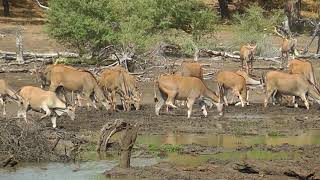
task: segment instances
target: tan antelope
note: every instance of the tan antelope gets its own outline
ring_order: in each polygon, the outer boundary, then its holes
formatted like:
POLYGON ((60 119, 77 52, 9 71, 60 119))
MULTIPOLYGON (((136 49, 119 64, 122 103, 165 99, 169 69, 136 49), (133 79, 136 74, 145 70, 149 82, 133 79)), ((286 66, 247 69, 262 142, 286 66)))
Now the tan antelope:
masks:
POLYGON ((174 100, 186 100, 188 109, 188 118, 190 118, 192 111, 192 106, 196 100, 201 100, 201 108, 205 117, 207 116, 206 105, 205 107, 204 99, 207 98, 214 103, 217 107, 219 115, 223 115, 223 105, 220 101, 220 99, 214 92, 207 88, 205 84, 199 79, 194 77, 185 77, 178 75, 163 75, 158 78, 154 85, 155 101, 156 102, 155 108, 155 112, 158 116, 161 108, 164 104, 173 108, 178 108, 174 104, 174 100), (157 98, 156 89, 156 84, 158 85, 158 89, 160 93, 159 99, 157 98))
MULTIPOLYGON (((53 92, 57 92, 56 91, 59 87, 63 87, 64 89, 72 92, 81 93, 83 94, 85 99, 90 101, 94 108, 97 108, 95 104, 95 98, 99 101, 104 105, 107 110, 110 108, 110 105, 106 98, 95 77, 91 72, 83 70, 80 70, 63 66, 53 66, 50 72, 50 78, 51 82, 49 90, 53 92)), ((87 104, 88 106, 91 104, 87 104)))
POLYGON ((228 105, 227 97, 226 96, 229 90, 231 90, 234 94, 236 96, 240 99, 242 107, 244 107, 245 104, 247 104, 247 90, 246 79, 242 76, 236 73, 237 72, 225 71, 221 71, 217 73, 216 79, 217 81, 219 86, 222 88, 222 94, 220 94, 220 97, 223 97, 224 102, 227 107, 228 105))
POLYGON ((8 100, 14 100, 12 101, 18 102, 19 100, 19 98, 14 91, 8 84, 5 80, 1 79, 0 80, 0 103, 2 104, 3 112, 3 116, 6 116, 6 104, 8 100))
MULTIPOLYGON (((249 105, 249 90, 259 88, 257 87, 263 88, 262 82, 251 78, 247 73, 241 70, 239 70, 235 72, 226 71, 222 71, 218 72, 217 77, 217 81, 220 86, 222 86, 222 94, 219 96, 223 98, 226 106, 228 106, 228 103, 226 95, 228 94, 228 91, 232 90, 233 93, 238 97, 243 108, 245 104, 249 105)), ((238 103, 235 104, 238 105, 238 103)))
MULTIPOLYGON (((180 67, 178 71, 174 74, 188 77, 195 77, 200 79, 203 80, 203 70, 201 64, 198 62, 189 62, 183 61, 185 62, 182 62, 180 67)), ((184 106, 185 105, 185 101, 181 101, 177 100, 176 103, 177 104, 180 106, 184 106)), ((168 109, 169 110, 167 106, 167 111, 168 113, 168 109)))
POLYGON ((239 75, 240 75, 245 78, 246 82, 247 90, 247 105, 249 105, 249 94, 250 90, 257 89, 257 88, 261 88, 263 91, 264 87, 263 84, 262 79, 256 80, 252 78, 245 72, 241 70, 239 70, 235 72, 239 75))
MULTIPOLYGON (((311 62, 307 60, 293 59, 295 60, 290 60, 288 64, 288 72, 291 74, 299 74, 306 78, 306 80, 307 80, 314 85, 317 86, 316 79, 315 79, 313 67, 311 62)), ((295 103, 295 98, 294 96, 292 97, 285 97, 285 98, 293 103, 295 107, 298 107, 298 105, 299 104, 295 103)), ((284 97, 280 95, 282 94, 277 93, 273 99, 278 100, 278 101, 284 97)), ((274 102, 273 102, 274 104, 276 103, 274 102)))
MULTIPOLYGON (((62 64, 49 64, 51 65, 43 66, 41 67, 36 69, 34 73, 35 73, 36 77, 36 81, 40 83, 41 84, 41 88, 43 89, 50 86, 51 80, 51 69, 54 67, 59 66, 73 69, 78 70, 78 69, 71 66, 69 66, 62 64)), ((83 99, 78 92, 77 94, 76 92, 77 101, 74 102, 80 106, 82 106, 81 99, 83 99)), ((75 92, 71 92, 72 96, 72 101, 76 100, 75 99, 73 95, 74 93, 75 92)))
POLYGON ((126 88, 126 92, 127 96, 129 96, 128 106, 131 107, 131 104, 133 104, 136 110, 140 110, 141 106, 141 98, 142 94, 139 89, 136 77, 132 75, 130 75, 128 71, 122 67, 121 66, 117 66, 112 69, 114 69, 122 72, 125 82, 126 88))
POLYGON ((125 83, 125 78, 122 72, 118 70, 114 69, 105 69, 101 74, 99 80, 99 84, 100 86, 104 91, 108 98, 109 97, 110 97, 111 105, 112 110, 116 110, 116 93, 120 95, 120 98, 122 102, 124 110, 128 110, 129 108, 128 103, 125 103, 129 101, 129 97, 126 92, 128 91, 126 89, 127 87, 125 83))
POLYGON ((309 81, 313 84, 316 85, 317 85, 316 80, 314 74, 314 70, 311 62, 307 60, 293 59, 295 60, 290 60, 288 64, 288 72, 291 74, 299 74, 303 76, 309 81))
POLYGON ((18 112, 18 117, 23 117, 26 122, 27 123, 28 123, 27 118, 27 112, 30 108, 31 109, 38 112, 45 112, 45 115, 41 116, 40 119, 42 119, 46 117, 51 116, 51 120, 54 128, 56 128, 56 118, 64 113, 68 113, 67 114, 73 121, 75 118, 75 108, 71 106, 67 106, 64 102, 59 99, 54 92, 42 90, 41 88, 29 86, 25 86, 20 89, 19 92, 21 103, 20 108, 18 112), (53 116, 52 112, 54 112, 53 116))
POLYGON ((282 62, 281 67, 283 68, 287 67, 287 65, 289 58, 290 52, 293 56, 292 60, 293 59, 295 59, 295 55, 297 54, 296 46, 297 48, 297 39, 292 37, 288 35, 287 37, 279 32, 277 30, 275 26, 274 32, 282 38, 282 41, 280 49, 281 53, 281 58, 282 62))
POLYGON ((179 75, 187 77, 194 77, 198 78, 202 80, 203 78, 203 70, 200 63, 196 62, 182 62, 182 63, 180 68, 176 74, 179 75))
POLYGON ((269 71, 265 76, 265 83, 266 95, 264 103, 265 108, 266 107, 268 103, 268 101, 273 94, 278 92, 282 94, 283 95, 296 96, 300 97, 303 101, 307 109, 309 109, 309 103, 306 97, 306 93, 307 94, 319 103, 320 101, 320 95, 318 89, 312 84, 302 76, 298 74, 291 74, 282 72, 274 71, 269 71))
POLYGON ((251 46, 253 45, 248 44, 246 45, 241 46, 240 50, 240 54, 241 66, 244 71, 248 74, 252 74, 253 68, 254 55, 257 45, 251 46))

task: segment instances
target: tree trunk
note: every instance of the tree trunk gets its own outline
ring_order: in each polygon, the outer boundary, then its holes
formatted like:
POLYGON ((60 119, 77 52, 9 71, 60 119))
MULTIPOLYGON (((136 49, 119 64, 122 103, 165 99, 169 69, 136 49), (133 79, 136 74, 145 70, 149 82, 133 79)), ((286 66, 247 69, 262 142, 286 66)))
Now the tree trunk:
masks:
POLYGON ((219 0, 219 4, 221 16, 222 19, 229 19, 230 17, 230 13, 229 13, 227 0, 219 0))
POLYGON ((10 15, 9 8, 9 0, 2 0, 3 4, 4 12, 4 16, 8 17, 10 15))
POLYGON ((298 0, 296 3, 296 14, 299 19, 301 16, 301 8, 302 4, 301 0, 298 0))

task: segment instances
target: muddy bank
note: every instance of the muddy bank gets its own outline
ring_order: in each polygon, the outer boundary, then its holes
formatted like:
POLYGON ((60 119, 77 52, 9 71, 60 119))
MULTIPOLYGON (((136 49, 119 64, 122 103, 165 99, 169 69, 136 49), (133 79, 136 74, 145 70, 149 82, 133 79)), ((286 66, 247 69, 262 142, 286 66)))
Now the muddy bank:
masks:
MULTIPOLYGON (((244 108, 232 106, 225 108, 225 113, 223 117, 219 117, 216 109, 210 109, 207 118, 203 118, 199 107, 195 107, 192 118, 187 119, 186 114, 186 109, 180 109, 169 112, 162 110, 160 116, 156 116, 154 112, 154 106, 148 104, 143 106, 141 111, 121 112, 115 112, 82 108, 77 110, 77 116, 75 121, 71 121, 68 117, 63 117, 58 120, 57 124, 62 128, 77 132, 86 130, 91 131, 98 131, 103 124, 107 122, 112 122, 116 119, 122 119, 131 123, 141 122, 140 134, 163 134, 168 132, 201 133, 208 133, 244 135, 261 135, 265 134, 286 135, 298 135, 310 129, 320 128, 320 124, 318 111, 318 106, 314 106, 309 110, 302 108, 294 108, 276 105, 264 108, 262 104, 253 104, 244 108)), ((46 120, 47 127, 52 123, 46 120)))
MULTIPOLYGON (((123 169, 116 167, 103 173, 108 177, 115 178, 121 178, 156 179, 258 179, 286 179, 290 178, 297 179, 319 179, 320 177, 319 145, 304 146, 300 147, 284 144, 285 145, 273 146, 258 145, 253 147, 243 147, 235 149, 234 151, 249 151, 253 149, 264 151, 292 153, 296 153, 300 155, 295 158, 281 159, 274 159, 270 160, 264 159, 246 159, 246 158, 238 160, 229 158, 225 159, 221 158, 208 158, 205 162, 198 164, 187 163, 182 164, 172 161, 164 161, 154 165, 140 168, 136 167, 129 169, 123 169)), ((215 149, 211 147, 206 147, 195 145, 183 147, 181 153, 194 152, 193 150, 197 148, 197 153, 205 150, 217 154, 226 152, 226 150, 220 149, 215 149)), ((184 161, 188 161, 186 157, 184 161)))

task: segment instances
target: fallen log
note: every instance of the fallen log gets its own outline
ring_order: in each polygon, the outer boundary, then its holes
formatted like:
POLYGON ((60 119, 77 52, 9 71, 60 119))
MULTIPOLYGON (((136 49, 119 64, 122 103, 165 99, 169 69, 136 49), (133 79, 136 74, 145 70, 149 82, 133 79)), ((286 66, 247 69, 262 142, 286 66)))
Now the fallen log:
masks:
MULTIPOLYGON (((239 56, 237 52, 234 52, 237 54, 221 51, 217 51, 205 49, 201 49, 201 51, 207 53, 208 55, 215 56, 220 56, 228 58, 239 59, 240 59, 240 54, 239 56)), ((277 59, 280 59, 280 57, 275 57, 271 58, 267 57, 261 57, 257 56, 256 55, 255 60, 259 60, 270 61, 275 62, 280 64, 281 62, 277 59)))
MULTIPOLYGON (((27 52, 23 52, 23 56, 24 60, 28 60, 38 58, 48 59, 53 58, 64 57, 69 58, 73 57, 74 58, 79 57, 79 55, 78 53, 66 52, 48 53, 41 53, 27 52)), ((16 52, 2 51, 0 49, 0 59, 9 60, 16 60, 17 57, 16 52)))
POLYGON ((30 73, 34 70, 30 69, 23 68, 21 69, 6 69, 2 68, 1 70, 0 68, 0 73, 26 73, 30 72, 30 73))

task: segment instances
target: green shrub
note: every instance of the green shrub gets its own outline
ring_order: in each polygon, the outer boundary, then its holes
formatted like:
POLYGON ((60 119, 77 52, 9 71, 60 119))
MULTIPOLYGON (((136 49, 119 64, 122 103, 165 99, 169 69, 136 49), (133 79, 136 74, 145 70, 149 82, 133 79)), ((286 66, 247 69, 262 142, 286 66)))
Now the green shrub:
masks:
POLYGON ((72 46, 78 49, 81 54, 89 53, 95 55, 102 48, 108 45, 114 45, 119 48, 124 48, 132 45, 136 51, 141 52, 151 49, 157 42, 168 38, 161 35, 172 35, 166 31, 176 30, 181 33, 173 34, 173 38, 180 39, 176 36, 187 35, 191 40, 195 42, 199 41, 204 34, 211 33, 215 26, 216 17, 215 12, 211 11, 202 1, 194 0, 107 0, 55 0, 50 2, 50 9, 48 12, 48 26, 49 34, 61 42, 72 46))
POLYGON ((234 23, 234 28, 236 32, 237 38, 234 43, 236 47, 240 47, 240 45, 248 43, 253 42, 257 43, 257 54, 261 54, 262 52, 266 52, 271 53, 272 50, 269 48, 271 47, 270 34, 274 30, 274 26, 279 24, 283 19, 283 15, 282 11, 278 10, 268 13, 256 4, 252 4, 246 9, 244 14, 238 14, 234 15, 235 25, 234 23))

